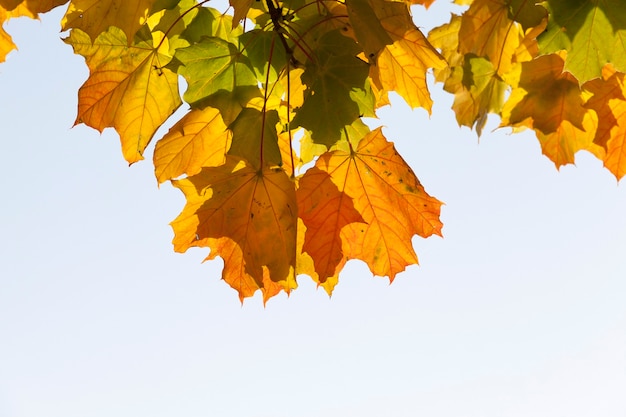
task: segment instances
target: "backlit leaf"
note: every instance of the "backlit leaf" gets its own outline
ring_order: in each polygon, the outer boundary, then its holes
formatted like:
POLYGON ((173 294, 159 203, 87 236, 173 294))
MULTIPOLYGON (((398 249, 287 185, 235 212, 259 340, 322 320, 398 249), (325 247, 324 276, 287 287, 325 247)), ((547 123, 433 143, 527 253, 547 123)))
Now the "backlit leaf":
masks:
POLYGON ((83 56, 90 70, 90 75, 79 91, 78 115, 75 123, 84 123, 100 131, 107 127, 114 127, 120 135, 124 157, 130 164, 143 159, 143 152, 157 129, 175 110, 180 104, 177 75, 163 66, 171 59, 159 53, 157 40, 145 38, 129 46, 123 31, 112 26, 107 32, 101 34, 92 44, 88 35, 80 30, 72 30, 70 36, 64 40, 73 47, 75 52, 83 56))
POLYGON ((299 212, 299 216, 307 227, 304 244, 302 250, 310 255, 313 260, 319 282, 324 283, 328 278, 337 277, 347 259, 343 253, 340 233, 343 227, 354 222, 365 223, 361 215, 354 207, 351 197, 339 190, 329 173, 314 166, 307 171, 299 182, 297 193, 299 212))
POLYGON ((159 183, 176 178, 184 174, 189 176, 197 174, 203 167, 218 166, 224 163, 226 153, 230 147, 232 133, 224 123, 218 109, 208 107, 202 110, 192 109, 180 120, 176 123, 162 139, 157 142, 154 153, 155 174, 159 183))
POLYGON ((340 139, 345 126, 351 124, 361 116, 374 116, 374 97, 366 81, 369 69, 367 64, 356 57, 358 50, 352 40, 343 36, 337 31, 331 31, 320 42, 320 47, 317 51, 317 60, 309 64, 302 76, 302 80, 308 87, 303 106, 297 112, 293 122, 294 126, 301 126, 311 131, 313 141, 330 147, 340 139))
POLYGON ((74 28, 80 29, 87 34, 94 40, 102 33, 112 26, 122 29, 130 45, 134 36, 142 25, 145 23, 149 13, 155 0, 71 0, 69 7, 62 21, 62 27, 64 31, 74 28))
POLYGON ((585 84, 584 88, 594 95, 585 103, 586 107, 594 110, 598 116, 599 121, 597 130, 593 142, 605 148, 604 165, 620 180, 626 173, 626 87, 624 81, 624 74, 615 72, 614 69, 605 67, 603 71, 603 78, 593 80, 585 84))
POLYGON ((230 92, 243 86, 257 86, 256 77, 252 68, 246 57, 239 52, 234 44, 216 37, 208 37, 189 47, 178 49, 174 57, 184 65, 178 70, 186 79, 189 85, 184 95, 184 100, 192 105, 192 106, 221 91, 230 92))
POLYGON ((4 29, 4 23, 10 19, 20 17, 38 18, 38 14, 47 12, 58 6, 66 3, 70 0, 2 0, 0 3, 0 63, 4 62, 8 53, 16 48, 10 35, 4 29))
POLYGON ((281 290, 288 292, 296 286, 295 277, 297 226, 297 207, 294 184, 282 169, 269 169, 259 170, 248 165, 238 158, 228 156, 224 165, 212 168, 204 168, 198 175, 172 182, 186 195, 187 203, 183 211, 172 224, 175 233, 174 242, 175 250, 180 252, 195 246, 212 248, 208 260, 220 255, 224 260, 223 279, 238 291, 240 298, 252 296, 256 290, 262 289, 265 300, 281 290))
MULTIPOLYGON (((412 170, 398 154, 392 143, 387 142, 379 128, 366 135, 354 151, 333 151, 320 156, 316 163, 317 172, 325 172, 328 176, 319 178, 323 184, 330 179, 335 184, 339 194, 328 191, 328 187, 318 187, 320 195, 306 194, 309 199, 316 202, 316 207, 343 208, 350 202, 338 197, 342 194, 351 199, 354 209, 360 214, 363 221, 357 221, 356 215, 350 210, 343 217, 335 216, 341 228, 343 258, 338 263, 354 258, 364 260, 375 275, 388 276, 391 280, 408 265, 417 263, 417 257, 413 249, 411 239, 416 234, 422 237, 441 234, 442 225, 439 220, 440 202, 427 194, 412 170)), ((333 233, 332 224, 317 222, 308 224, 304 218, 307 229, 307 235, 316 236, 318 227, 333 233)), ((337 255, 336 250, 327 256, 330 261, 320 267, 316 264, 316 270, 326 274, 331 271, 337 255)), ((330 215, 323 208, 324 215, 330 215)))
POLYGON ((377 86, 383 93, 389 91, 396 91, 412 108, 423 107, 430 113, 432 102, 426 83, 426 72, 428 68, 442 69, 446 66, 446 62, 433 47, 422 33, 414 24, 411 18, 406 4, 379 0, 373 0, 374 9, 381 22, 381 24, 394 42, 385 46, 378 56, 375 66, 371 67, 370 75, 377 86))
MULTIPOLYGON (((475 0, 463 15, 459 35, 459 51, 464 54, 471 53, 488 59, 499 74, 503 74, 509 71, 513 63, 512 58, 522 38, 522 33, 519 24, 512 20, 510 15, 511 11, 507 0, 475 0)), ((527 2, 525 4, 531 5, 533 3, 527 2)))
POLYGON ((254 1, 255 0, 229 0, 229 4, 233 7, 234 11, 233 20, 233 27, 245 18, 250 8, 254 1))
POLYGON ((571 72, 578 80, 581 85, 587 81, 601 76, 602 67, 607 63, 611 63, 618 71, 626 72, 626 9, 622 0, 547 0, 545 4, 550 13, 550 18, 546 32, 539 36, 540 53, 547 54, 563 50, 568 50, 564 70, 571 72))
POLYGON ((264 112, 251 108, 247 108, 242 111, 234 122, 228 127, 233 133, 231 146, 228 154, 237 156, 246 159, 251 166, 260 169, 267 167, 274 167, 282 165, 282 159, 280 150, 278 144, 278 135, 276 127, 279 121, 278 115, 275 110, 264 112))
POLYGON ((463 87, 456 92, 453 106, 456 116, 457 122, 462 125, 475 128, 479 137, 486 122, 488 113, 499 113, 503 105, 507 86, 497 74, 490 61, 480 57, 472 57, 466 56, 466 62, 463 68, 463 87))
POLYGON ((597 116, 583 107, 584 103, 578 83, 572 76, 562 71, 564 62, 561 56, 555 54, 540 57, 532 61, 523 63, 519 86, 513 90, 509 99, 505 104, 502 111, 502 126, 528 126, 535 130, 542 146, 543 153, 551 159, 557 167, 574 162, 574 154, 580 150, 587 150, 598 155, 602 155, 602 149, 593 143, 597 122, 597 116))

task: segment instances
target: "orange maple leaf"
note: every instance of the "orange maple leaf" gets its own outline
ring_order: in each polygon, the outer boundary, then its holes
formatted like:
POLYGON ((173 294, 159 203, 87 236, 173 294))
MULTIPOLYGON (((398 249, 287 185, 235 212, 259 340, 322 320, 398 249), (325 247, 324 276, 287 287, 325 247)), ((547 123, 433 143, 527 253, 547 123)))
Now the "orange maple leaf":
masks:
POLYGON ((338 247, 331 251, 314 243, 305 243, 305 247, 313 259, 325 259, 315 265, 322 282, 329 277, 334 265, 343 265, 347 259, 357 258, 365 261, 376 276, 388 276, 391 280, 408 265, 418 263, 411 241, 414 234, 425 237, 435 234, 441 235, 442 224, 439 219, 441 202, 427 194, 412 170, 396 151, 392 143, 388 142, 379 127, 361 139, 357 149, 337 150, 323 154, 317 161, 309 184, 305 180, 305 189, 300 200, 305 206, 299 209, 307 228, 307 242, 324 235, 328 241, 335 241, 334 234, 340 229, 342 258, 338 260, 338 247), (317 212, 329 217, 331 221, 311 221, 317 212), (331 212, 339 209, 348 211, 340 214, 331 212))
POLYGON ((241 299, 252 296, 256 290, 261 289, 265 300, 282 290, 288 292, 296 286, 295 277, 297 235, 297 207, 294 183, 281 168, 256 169, 240 158, 227 156, 225 164, 218 167, 205 168, 198 174, 182 180, 172 181, 186 195, 187 203, 182 212, 172 223, 175 234, 173 242, 176 251, 182 252, 193 246, 211 247, 210 259, 220 256, 224 261, 223 279, 237 291, 241 299))
POLYGON ((339 190, 328 172, 317 167, 309 168, 299 182, 297 193, 299 216, 303 221, 307 229, 302 250, 312 257, 318 282, 322 284, 330 277, 336 277, 343 267, 347 259, 343 253, 340 233, 344 226, 354 222, 365 223, 361 215, 354 207, 352 198, 345 193, 339 190))
POLYGON ((624 82, 624 74, 616 71, 608 64, 603 69, 603 78, 592 80, 584 84, 583 88, 593 95, 585 104, 586 108, 593 109, 598 115, 598 127, 593 142, 605 148, 604 165, 620 180, 626 173, 626 86, 624 82))

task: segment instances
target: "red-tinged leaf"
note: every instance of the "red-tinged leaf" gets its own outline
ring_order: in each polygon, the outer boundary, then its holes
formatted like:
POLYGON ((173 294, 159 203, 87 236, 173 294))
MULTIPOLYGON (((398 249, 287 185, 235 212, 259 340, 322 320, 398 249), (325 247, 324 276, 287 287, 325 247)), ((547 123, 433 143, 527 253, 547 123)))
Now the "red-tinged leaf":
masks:
POLYGON ((155 148, 154 157, 155 174, 159 183, 176 178, 184 174, 190 176, 199 173, 202 167, 218 166, 224 163, 226 153, 230 147, 232 132, 227 129, 218 110, 207 106, 204 110, 192 109, 180 120, 176 123, 162 139, 158 141, 155 148))
POLYGON ((299 216, 307 227, 303 249, 312 257, 319 283, 324 283, 328 278, 337 276, 347 260, 343 253, 340 233, 343 227, 354 222, 365 223, 362 217, 354 207, 351 197, 338 189, 329 173, 313 166, 307 171, 299 182, 297 193, 299 216))
POLYGON ((172 181, 183 192, 188 201, 183 211, 172 224, 175 234, 173 243, 176 251, 181 252, 195 246, 212 248, 208 260, 220 255, 224 260, 223 279, 239 292, 240 298, 252 296, 257 289, 261 289, 266 299, 276 294, 278 288, 288 292, 296 286, 295 277, 297 234, 297 208, 294 183, 282 169, 255 169, 240 159, 228 156, 225 164, 218 167, 205 168, 198 174, 183 180, 172 181))
MULTIPOLYGON (((340 263, 348 259, 356 258, 365 261, 374 274, 380 276, 388 276, 391 280, 408 265, 417 263, 417 257, 413 249, 411 240, 414 234, 425 237, 435 234, 440 235, 442 226, 439 217, 441 203, 436 199, 428 195, 411 169, 395 150, 393 144, 386 141, 379 128, 362 138, 357 149, 353 151, 338 150, 326 153, 319 158, 315 166, 321 171, 326 172, 339 191, 352 199, 353 208, 361 215, 363 222, 351 222, 342 226, 341 231, 343 258, 340 263)), ((308 234, 317 235, 316 224, 327 227, 326 223, 306 224, 308 234)), ((318 205, 329 204, 325 195, 315 196, 308 197, 318 201, 318 205)), ((335 207, 339 207, 336 193, 327 193, 335 207)), ((355 215, 348 214, 343 223, 355 219, 355 215)), ((315 260, 316 255, 311 254, 315 260)))

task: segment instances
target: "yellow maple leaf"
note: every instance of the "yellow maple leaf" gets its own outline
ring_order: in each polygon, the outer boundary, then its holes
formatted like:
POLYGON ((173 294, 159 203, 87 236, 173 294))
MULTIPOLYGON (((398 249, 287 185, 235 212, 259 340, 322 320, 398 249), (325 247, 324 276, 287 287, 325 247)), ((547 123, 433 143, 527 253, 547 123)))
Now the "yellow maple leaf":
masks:
POLYGON ((162 139, 157 142, 154 153, 155 174, 159 183, 176 178, 184 174, 188 176, 197 174, 203 167, 218 166, 224 163, 226 153, 230 146, 232 134, 223 121, 219 110, 211 107, 203 109, 192 109, 181 119, 176 123, 162 139))
POLYGON ((80 29, 87 34, 94 40, 111 26, 119 28, 124 32, 128 43, 132 43, 134 36, 142 25, 146 22, 149 12, 156 0, 71 0, 67 11, 61 22, 64 31, 74 28, 80 29))
POLYGON ((254 1, 255 0, 229 0, 229 3, 234 10, 232 24, 233 29, 237 25, 244 19, 245 19, 254 1))
POLYGON ((504 0, 475 0, 463 15, 458 37, 459 41, 459 51, 464 54, 472 53, 490 60, 499 75, 507 73, 513 64, 512 58, 523 37, 521 25, 510 18, 510 1, 504 0))
POLYGON ((444 69, 447 65, 443 57, 438 53, 412 21, 406 4, 379 0, 370 0, 372 8, 380 20, 380 24, 388 34, 392 42, 383 46, 376 59, 376 65, 371 66, 370 73, 373 83, 379 91, 379 95, 384 96, 387 91, 396 91, 412 108, 423 107, 430 113, 433 104, 426 83, 426 72, 428 68, 444 69))
POLYGON ((7 56, 9 52, 13 51, 16 47, 10 35, 5 31, 3 27, 3 23, 8 19, 8 14, 6 10, 0 7, 0 63, 5 61, 7 56))
POLYGON ((337 150, 323 154, 318 160, 312 173, 315 177, 310 185, 306 186, 300 201, 304 206, 299 208, 307 229, 305 241, 320 235, 333 242, 339 228, 342 244, 340 252, 338 247, 330 249, 314 243, 305 244, 305 250, 311 250, 313 259, 323 256, 323 261, 315 264, 321 282, 329 278, 336 282, 337 267, 349 259, 357 258, 366 262, 373 273, 379 276, 388 276, 391 280, 408 265, 417 263, 417 257, 413 249, 411 239, 416 234, 425 238, 434 234, 441 235, 442 224, 439 219, 441 202, 427 194, 412 170, 398 154, 392 144, 386 140, 380 128, 364 136, 355 150, 337 150), (332 221, 312 220, 316 212, 331 217, 332 221), (333 210, 341 210, 346 212, 331 214, 333 210), (330 276, 334 268, 336 275, 330 276))
POLYGON ((176 251, 181 252, 195 246, 211 248, 210 259, 220 256, 224 261, 223 279, 238 291, 241 299, 252 296, 256 290, 261 289, 265 300, 281 290, 288 292, 296 286, 295 275, 297 236, 297 207, 294 183, 281 168, 256 169, 238 157, 227 156, 225 164, 218 167, 205 168, 198 174, 182 180, 173 181, 174 185, 183 191, 187 200, 184 210, 172 223, 175 234, 173 242, 176 251))
POLYGON ((519 83, 513 90, 508 100, 503 106, 501 126, 530 127, 536 131, 542 147, 542 152, 552 160, 557 167, 569 163, 574 163, 574 154, 580 150, 587 150, 602 157, 603 151, 601 147, 593 143, 598 119, 595 113, 584 108, 584 101, 577 80, 563 70, 564 61, 562 53, 542 56, 532 61, 522 63, 522 68, 519 83))
POLYGON ((60 5, 64 4, 69 0, 2 0, 0 3, 0 63, 4 62, 9 52, 13 51, 16 47, 10 35, 4 30, 3 26, 5 22, 12 18, 23 17, 27 17, 35 19, 38 18, 38 14, 47 12, 60 5))
POLYGON ((108 31, 99 35, 93 44, 87 34, 79 30, 74 29, 65 41, 74 48, 75 53, 83 55, 90 70, 90 76, 79 90, 78 113, 76 123, 84 123, 100 131, 107 127, 114 127, 120 136, 124 156, 130 164, 143 159, 143 152, 157 129, 175 110, 181 103, 178 91, 178 75, 163 66, 172 58, 159 53, 159 42, 151 39, 148 34, 136 43, 128 46, 126 37, 120 28, 110 27, 108 31))

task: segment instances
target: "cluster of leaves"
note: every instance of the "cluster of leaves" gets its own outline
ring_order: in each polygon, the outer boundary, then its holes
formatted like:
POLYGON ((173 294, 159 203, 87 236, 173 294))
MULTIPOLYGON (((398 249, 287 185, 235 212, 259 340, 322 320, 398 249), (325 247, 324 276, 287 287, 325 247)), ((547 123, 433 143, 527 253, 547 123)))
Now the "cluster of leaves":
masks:
MULTIPOLYGON (((528 0, 458 0, 467 10, 425 36, 412 22, 411 5, 430 6, 431 0, 230 0, 230 14, 218 12, 207 0, 70 0, 61 27, 71 31, 65 41, 84 57, 91 74, 80 89, 77 120, 101 131, 112 126, 120 135, 124 158, 130 163, 138 162, 157 130, 182 103, 179 91, 179 74, 188 83, 183 98, 191 109, 156 144, 153 157, 157 182, 171 181, 188 199, 185 208, 173 222, 175 251, 183 251, 191 247, 209 247, 209 260, 219 256, 224 260, 223 279, 238 291, 241 300, 261 289, 264 299, 296 287, 296 275, 307 274, 330 294, 347 259, 365 260, 374 275, 393 277, 418 260, 410 241, 415 234, 424 237, 441 233, 440 202, 427 194, 414 173, 379 129, 370 130, 361 119, 376 116, 376 109, 388 104, 388 92, 395 91, 412 107, 432 108, 425 77, 430 68, 445 90, 453 94, 457 123, 482 131, 489 112, 501 115, 501 126, 535 129, 544 153, 558 166, 573 162, 577 150, 588 150, 601 159, 619 180, 626 172, 626 11, 617 0, 548 0, 540 5, 528 0)), ((0 23, 16 16, 35 17, 69 0, 0 0, 0 23)), ((10 37, 0 28, 0 62, 13 47, 10 37)))

